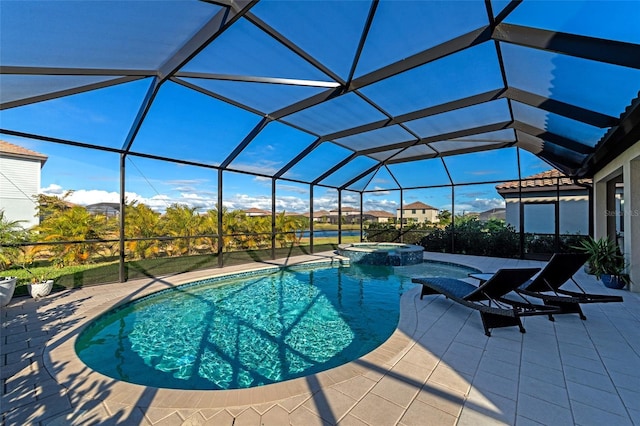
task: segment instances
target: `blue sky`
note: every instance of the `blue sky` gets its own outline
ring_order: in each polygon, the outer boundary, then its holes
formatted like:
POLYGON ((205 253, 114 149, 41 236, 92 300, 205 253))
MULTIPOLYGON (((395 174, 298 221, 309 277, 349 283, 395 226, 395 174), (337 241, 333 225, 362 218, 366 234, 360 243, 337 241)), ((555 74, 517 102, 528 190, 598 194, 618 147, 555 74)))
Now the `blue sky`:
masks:
MULTIPOLYGON (((218 165, 260 120, 259 116, 169 82, 160 92, 132 147, 132 151, 218 165)), ((2 119, 4 127, 112 148, 121 148, 147 87, 146 80, 3 111, 2 119)), ((119 187, 119 154, 72 147, 58 144, 3 136, 5 140, 48 155, 49 159, 42 170, 42 189, 44 193, 61 195, 73 189, 70 201, 85 205, 98 202, 117 202, 119 187)), ((136 199, 160 211, 176 201, 206 210, 214 207, 217 201, 218 176, 216 170, 129 156, 126 165, 126 193, 129 200, 136 199)), ((265 128, 230 166, 237 170, 270 174, 279 169, 313 141, 315 137, 287 125, 274 122, 265 128)), ((389 166, 394 178, 385 169, 365 178, 371 188, 383 190, 364 195, 364 210, 386 210, 394 213, 401 203, 394 177, 406 187, 447 184, 449 180, 439 158, 389 166)), ((446 158, 452 178, 458 183, 508 180, 518 178, 515 148, 446 158)), ((229 172, 223 176, 224 204, 230 209, 271 208, 271 179, 229 172)), ((283 176, 291 179, 312 180, 349 155, 351 151, 334 144, 323 144, 283 176)), ((482 211, 503 206, 503 201, 491 184, 460 187, 456 194, 456 212, 482 211)), ((309 185, 281 180, 276 187, 276 210, 308 212, 309 185)), ((429 190, 409 190, 404 193, 404 204, 421 201, 440 209, 451 209, 451 188, 436 188, 429 190)), ((357 175, 375 162, 363 158, 326 179, 323 183, 338 184, 357 175)), ((316 186, 314 192, 315 210, 337 209, 337 191, 316 186)), ((547 170, 549 166, 522 149, 523 175, 547 170)), ((359 207, 359 197, 356 192, 344 192, 342 205, 359 207)), ((435 119, 428 118, 407 124, 419 131, 435 119)), ((490 120, 498 119, 494 108, 486 108, 490 120)), ((483 113, 480 109, 474 120, 482 120, 483 113)))
MULTIPOLYGON (((61 195, 68 190, 75 191, 68 200, 84 205, 100 202, 119 202, 119 156, 115 154, 11 137, 3 137, 8 141, 48 155, 49 159, 42 170, 42 193, 61 195)), ((169 205, 175 202, 201 207, 201 211, 213 208, 217 200, 217 171, 210 169, 182 165, 130 156, 126 164, 126 195, 129 200, 136 199, 162 211, 169 205)), ((254 207, 271 210, 271 180, 240 173, 225 172, 223 176, 224 205, 232 209, 243 209, 254 207)), ((496 192, 493 184, 462 185, 456 188, 456 212, 482 211, 503 206, 503 200, 496 192)), ((276 211, 308 212, 309 198, 309 185, 280 180, 276 188, 276 211)), ((434 188, 406 190, 403 195, 404 204, 420 201, 441 209, 451 210, 451 187, 434 188)), ((400 202, 400 192, 388 189, 364 194, 364 210, 386 210, 394 213, 400 202)), ((314 193, 314 210, 328 210, 337 208, 337 190, 315 186, 314 193)), ((359 193, 345 190, 342 196, 343 206, 359 207, 359 193)), ((380 173, 370 181, 374 188, 389 188, 395 186, 386 175, 380 173)), ((548 168, 531 154, 529 168, 535 172, 548 168)))
MULTIPOLYGON (((336 79, 347 79, 370 5, 369 1, 302 2, 276 1, 259 3, 250 11, 323 64, 327 72, 311 65, 243 18, 183 67, 184 72, 279 78, 283 85, 185 77, 183 81, 247 105, 248 111, 170 81, 164 82, 132 146, 132 151, 218 166, 260 121, 262 116, 336 86, 336 79)), ((193 34, 188 32, 215 14, 220 7, 202 2, 156 2, 153 15, 141 13, 152 3, 124 2, 117 10, 99 2, 36 3, 27 8, 20 2, 8 2, 0 19, 3 27, 2 58, 4 65, 152 69, 193 34), (122 39, 137 41, 128 44, 128 54, 122 56, 122 39)), ((617 117, 640 89, 640 71, 501 43, 508 84, 517 88, 617 117), (594 90, 580 91, 585 84, 594 90)), ((107 148, 121 149, 151 81, 143 79, 106 88, 0 111, 3 128, 76 141, 107 148)), ((484 2, 401 2, 381 1, 355 72, 355 78, 488 24, 484 2)), ((392 114, 397 115, 504 87, 494 43, 489 41, 361 88, 361 93, 392 114)), ((445 157, 446 169, 440 159, 392 165, 353 183, 352 188, 380 189, 364 196, 364 210, 396 210, 400 203, 397 179, 403 187, 436 186, 430 189, 404 191, 404 204, 419 200, 440 209, 451 209, 451 188, 438 187, 449 183, 449 174, 456 184, 505 181, 518 178, 517 149, 508 149, 445 157)), ((223 185, 225 207, 271 209, 271 179, 226 171, 221 184, 216 170, 147 159, 131 155, 126 162, 126 195, 161 210, 175 201, 208 210, 216 205, 218 186, 223 185)), ((233 170, 272 175, 317 138, 295 126, 323 135, 386 118, 353 92, 268 124, 229 166, 233 170)), ((117 202, 119 189, 119 155, 2 135, 3 139, 50 156, 42 171, 42 191, 53 195, 75 190, 70 200, 84 205, 102 201, 117 202)), ((505 22, 638 43, 637 12, 625 2, 538 2, 523 2, 505 22)), ((411 133, 397 125, 323 144, 282 176, 295 180, 312 181, 352 153, 341 144, 358 148, 413 140, 411 133)), ((421 137, 509 121, 511 114, 505 98, 408 122, 406 128, 421 137)), ((512 110, 516 120, 594 146, 605 131, 512 101, 512 110)), ((492 184, 458 185, 455 197, 455 213, 486 210, 505 205, 492 184)), ((425 155, 455 147, 515 140, 513 129, 410 148, 401 155, 425 155)), ((276 186, 276 210, 308 211, 309 185, 281 180, 276 186)), ((105 77, 31 75, 26 81, 32 96, 52 86, 59 90, 99 81, 105 77)), ((361 156, 320 182, 337 186, 356 177, 376 163, 374 159, 361 156)), ((548 170, 550 166, 523 149, 519 152, 522 177, 548 170)), ((337 209, 337 191, 318 186, 314 190, 315 210, 337 209)), ((3 76, 4 97, 24 90, 13 83, 13 76, 3 76)), ((343 192, 343 206, 359 207, 359 195, 355 192, 343 192)), ((492 1, 495 15, 509 2, 492 1)))

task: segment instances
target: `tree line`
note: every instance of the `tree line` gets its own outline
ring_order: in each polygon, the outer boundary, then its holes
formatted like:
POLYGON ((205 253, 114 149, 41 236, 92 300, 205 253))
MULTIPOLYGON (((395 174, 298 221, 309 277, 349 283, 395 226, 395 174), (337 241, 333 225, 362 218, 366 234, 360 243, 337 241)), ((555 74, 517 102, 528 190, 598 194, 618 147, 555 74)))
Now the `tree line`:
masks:
MULTIPOLYGON (((241 210, 222 209, 222 235, 218 235, 218 209, 214 208, 200 214, 198 208, 179 204, 171 204, 163 214, 142 203, 131 201, 124 205, 124 226, 125 254, 130 260, 169 256, 179 256, 203 253, 216 253, 221 242, 224 251, 248 250, 270 248, 272 244, 272 216, 248 216, 241 210)), ((4 269, 21 264, 29 264, 40 259, 47 259, 57 266, 81 265, 116 257, 119 249, 120 220, 118 216, 92 212, 83 206, 74 205, 66 201, 68 193, 61 197, 41 194, 37 196, 37 213, 40 218, 40 224, 30 229, 23 229, 20 221, 9 221, 0 209, 0 268, 4 269)), ((291 215, 281 212, 275 217, 275 241, 281 247, 300 244, 304 230, 308 229, 309 219, 300 215, 291 215)))

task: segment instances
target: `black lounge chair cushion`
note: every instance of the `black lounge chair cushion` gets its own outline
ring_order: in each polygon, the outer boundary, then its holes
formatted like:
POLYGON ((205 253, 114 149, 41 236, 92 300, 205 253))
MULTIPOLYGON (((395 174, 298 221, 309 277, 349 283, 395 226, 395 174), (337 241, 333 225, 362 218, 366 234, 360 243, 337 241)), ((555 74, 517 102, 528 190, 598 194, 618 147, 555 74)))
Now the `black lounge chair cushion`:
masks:
POLYGON ((572 278, 579 269, 585 264, 589 257, 587 254, 577 253, 555 253, 539 274, 523 286, 524 290, 535 292, 555 291, 572 278))
POLYGON ((433 278, 417 278, 411 281, 433 286, 442 289, 452 296, 463 299, 470 295, 476 294, 478 291, 478 287, 464 281, 457 279, 442 277, 437 277, 433 278))

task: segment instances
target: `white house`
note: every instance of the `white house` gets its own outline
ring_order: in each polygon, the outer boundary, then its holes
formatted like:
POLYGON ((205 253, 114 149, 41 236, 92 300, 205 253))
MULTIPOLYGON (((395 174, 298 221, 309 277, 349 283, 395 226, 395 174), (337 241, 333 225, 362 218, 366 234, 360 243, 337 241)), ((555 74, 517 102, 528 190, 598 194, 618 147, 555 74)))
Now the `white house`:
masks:
MULTIPOLYGON (((438 221, 437 217, 439 213, 438 209, 421 202, 414 202, 402 207, 402 217, 403 223, 433 223, 438 221)), ((401 213, 400 208, 398 208, 396 214, 398 221, 400 221, 401 213)))
POLYGON ((246 216, 251 217, 256 217, 271 216, 271 211, 261 209, 252 207, 252 208, 245 209, 243 210, 246 216))
POLYGON ((495 185, 498 192, 506 201, 506 222, 514 226, 517 231, 520 225, 519 192, 524 208, 524 231, 528 233, 545 234, 554 234, 557 220, 560 234, 574 234, 587 235, 589 231, 589 197, 587 188, 577 184, 572 180, 554 169, 527 177, 522 180, 522 188, 519 189, 519 181, 510 181, 495 185))
POLYGON ((47 156, 5 141, 0 140, 0 210, 4 210, 5 219, 12 221, 21 221, 21 225, 26 229, 39 224, 37 213, 37 202, 35 198, 41 185, 41 169, 47 160, 47 156))

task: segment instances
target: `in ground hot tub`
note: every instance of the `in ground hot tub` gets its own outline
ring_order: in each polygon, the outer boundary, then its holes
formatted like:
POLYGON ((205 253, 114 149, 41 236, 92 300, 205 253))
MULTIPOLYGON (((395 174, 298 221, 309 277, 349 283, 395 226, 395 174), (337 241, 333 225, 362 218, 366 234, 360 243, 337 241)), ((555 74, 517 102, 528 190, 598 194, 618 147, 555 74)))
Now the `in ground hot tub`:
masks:
POLYGON ((422 263, 424 249, 422 246, 397 243, 354 243, 352 244, 342 244, 338 246, 338 253, 342 256, 349 258, 351 262, 357 264, 380 265, 400 266, 411 265, 422 263))

